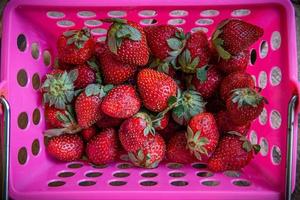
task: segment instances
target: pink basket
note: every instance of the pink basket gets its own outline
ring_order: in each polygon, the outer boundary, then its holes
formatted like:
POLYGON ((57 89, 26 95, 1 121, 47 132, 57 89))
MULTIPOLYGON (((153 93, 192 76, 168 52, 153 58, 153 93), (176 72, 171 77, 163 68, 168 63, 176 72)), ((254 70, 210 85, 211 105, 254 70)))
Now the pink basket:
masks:
POLYGON ((296 45, 294 11, 288 0, 214 0, 179 0, 120 0, 98 1, 70 0, 66 1, 54 0, 12 0, 5 9, 1 69, 1 91, 7 94, 0 100, 4 104, 5 124, 11 120, 10 127, 4 127, 8 151, 6 155, 8 170, 9 190, 9 196, 14 199, 26 200, 31 199, 42 200, 59 199, 214 199, 264 199, 273 200, 278 199, 289 198, 295 182, 295 174, 297 130, 297 113, 294 108, 299 88, 297 78, 296 45), (156 24, 173 24, 187 31, 204 30, 210 36, 220 21, 228 17, 239 18, 264 28, 265 32, 263 37, 251 47, 251 60, 248 69, 257 85, 263 89, 262 94, 270 101, 260 116, 252 125, 249 137, 253 143, 261 143, 262 151, 249 166, 239 172, 212 173, 207 170, 205 164, 199 163, 184 165, 173 163, 163 163, 156 169, 149 170, 132 167, 125 155, 121 156, 120 161, 106 166, 93 166, 89 164, 77 162, 71 163, 62 163, 52 160, 45 152, 43 133, 45 125, 40 97, 38 90, 42 78, 54 61, 56 53, 56 37, 67 29, 88 26, 99 40, 104 40, 108 25, 102 23, 97 19, 109 17, 122 17, 139 22, 145 26, 156 24), (9 108, 7 102, 9 102, 11 119, 9 115, 9 108))

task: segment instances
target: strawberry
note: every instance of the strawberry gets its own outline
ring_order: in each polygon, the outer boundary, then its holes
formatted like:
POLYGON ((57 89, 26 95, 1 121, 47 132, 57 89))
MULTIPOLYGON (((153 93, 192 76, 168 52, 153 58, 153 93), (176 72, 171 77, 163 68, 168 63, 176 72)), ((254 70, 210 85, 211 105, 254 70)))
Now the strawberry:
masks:
POLYGON ((79 89, 84 88, 88 85, 94 83, 96 79, 96 75, 94 71, 88 66, 86 64, 82 64, 75 67, 72 71, 77 74, 77 77, 75 81, 74 80, 74 85, 76 89, 79 89))
POLYGON ((231 97, 227 99, 226 104, 226 108, 227 106, 228 113, 233 123, 237 125, 246 125, 250 122, 257 118, 261 113, 264 107, 265 102, 267 102, 265 98, 263 97, 253 89, 249 88, 241 88, 233 90, 231 97))
POLYGON ((263 29, 257 26, 238 19, 228 19, 223 21, 218 25, 217 30, 213 33, 212 40, 214 46, 218 52, 220 57, 226 60, 230 59, 232 55, 235 55, 244 50, 247 49, 261 37, 262 37, 264 33, 263 29))
POLYGON ((145 113, 138 113, 134 116, 130 118, 129 118, 122 123, 119 130, 119 138, 124 149, 129 152, 135 152, 141 148, 146 140, 152 137, 155 131, 152 125, 151 119, 149 115, 145 113))
POLYGON ((232 90, 239 88, 246 88, 246 87, 250 88, 254 88, 255 86, 254 80, 253 79, 250 74, 241 72, 236 72, 227 76, 222 80, 220 88, 220 97, 224 100, 225 100, 229 97, 230 97, 232 90))
POLYGON ((119 85, 111 90, 103 100, 101 107, 102 112, 111 117, 118 118, 124 118, 122 119, 128 118, 132 116, 138 112, 141 106, 141 102, 136 92, 134 87, 129 85, 119 85))
POLYGON ((188 37, 185 49, 178 58, 178 62, 182 71, 186 73, 195 73, 197 69, 207 65, 210 57, 210 52, 209 43, 206 34, 202 31, 198 31, 193 33, 189 36, 188 37))
POLYGON ((129 157, 129 158, 134 165, 139 167, 148 168, 156 168, 163 159, 165 155, 166 147, 165 143, 163 139, 160 135, 155 135, 154 137, 150 138, 147 139, 140 148, 136 151, 132 151, 128 153, 129 157))
POLYGON ((197 73, 193 76, 192 83, 194 86, 196 91, 198 91, 204 99, 207 99, 211 97, 219 88, 222 78, 221 74, 218 71, 214 66, 208 66, 209 65, 197 69, 197 73))
POLYGON ((56 60, 55 61, 54 65, 56 69, 65 70, 70 70, 74 68, 76 66, 72 64, 65 63, 62 61, 58 59, 56 60))
POLYGON ((258 153, 260 149, 260 145, 251 145, 250 141, 248 141, 245 137, 241 136, 233 135, 227 135, 222 138, 221 139, 219 143, 217 148, 208 161, 208 169, 214 172, 222 172, 228 170, 240 170, 250 163, 254 156, 253 153, 258 153))
POLYGON ((107 49, 107 44, 106 46, 105 42, 96 42, 95 45, 95 50, 94 50, 95 52, 95 56, 98 57, 102 55, 102 53, 104 53, 107 49))
POLYGON ((102 131, 98 134, 91 138, 88 143, 86 149, 86 154, 88 158, 88 160, 94 164, 98 165, 101 164, 106 164, 112 162, 116 160, 118 155, 118 139, 116 131, 112 128, 107 128, 102 131))
POLYGON ((51 127, 56 128, 60 128, 64 127, 64 122, 60 120, 59 121, 58 115, 66 115, 66 113, 67 111, 62 109, 58 109, 54 107, 50 107, 47 103, 47 105, 45 105, 45 112, 44 110, 45 119, 46 123, 51 127))
POLYGON ((123 121, 123 119, 118 118, 114 118, 104 114, 105 113, 101 113, 101 117, 100 118, 96 123, 96 125, 100 128, 105 128, 116 127, 121 125, 123 121))
POLYGON ((177 85, 176 84, 174 80, 169 76, 161 72, 158 72, 154 70, 146 68, 139 72, 137 79, 137 86, 145 107, 151 111, 157 112, 161 112, 162 111, 168 107, 168 99, 172 96, 176 96, 177 85))
POLYGON ((216 66, 217 66, 219 70, 228 75, 228 74, 236 72, 245 72, 249 61, 250 59, 250 53, 249 49, 245 49, 247 50, 244 50, 235 55, 231 55, 230 59, 226 59, 228 60, 220 58, 220 60, 216 66))
POLYGON ((112 87, 111 85, 107 85, 103 87, 95 84, 91 84, 86 87, 86 88, 77 98, 75 102, 75 109, 79 126, 83 128, 83 129, 87 128, 91 126, 99 120, 101 116, 101 105, 102 99, 106 92, 108 92, 112 87))
POLYGON ((60 60, 65 63, 70 64, 77 64, 75 65, 83 64, 92 56, 94 49, 94 41, 92 37, 88 28, 85 28, 81 30, 72 30, 64 32, 58 39, 57 43, 58 55, 59 60, 60 60))
POLYGON ((168 125, 170 116, 169 112, 165 114, 165 116, 164 114, 162 118, 154 122, 154 120, 153 122, 152 120, 153 126, 157 132, 158 131, 165 129, 168 125))
POLYGON ((76 134, 63 134, 65 135, 56 136, 51 138, 48 143, 46 147, 47 152, 53 157, 61 161, 65 161, 67 162, 74 161, 80 159, 83 153, 84 147, 84 145, 82 139, 76 134))
POLYGON ((230 118, 228 113, 225 111, 220 111, 216 116, 216 121, 218 126, 219 132, 224 134, 225 133, 230 132, 232 131, 237 132, 243 135, 245 135, 247 134, 249 129, 250 129, 251 123, 249 122, 244 125, 239 126, 234 124, 230 118))
POLYGON ((169 141, 170 137, 172 137, 172 135, 176 132, 181 129, 181 126, 177 123, 171 118, 170 117, 169 122, 166 128, 162 130, 158 131, 158 133, 166 140, 164 141, 169 141))
POLYGON ((149 57, 149 49, 148 51, 146 36, 142 27, 137 23, 123 19, 115 18, 107 19, 102 21, 111 22, 113 23, 109 28, 106 41, 110 51, 113 53, 115 59, 127 64, 134 65, 142 66, 147 64, 149 57))
POLYGON ((193 155, 195 155, 198 160, 202 160, 202 155, 209 156, 213 153, 216 148, 217 144, 218 144, 219 136, 218 128, 214 117, 211 113, 200 113, 191 118, 188 125, 187 130, 187 143, 188 147, 193 155))
POLYGON ((95 126, 92 126, 86 129, 83 129, 81 132, 81 134, 83 138, 85 141, 89 141, 95 134, 96 136, 97 131, 95 126))
POLYGON ((172 65, 170 65, 170 63, 162 61, 158 59, 153 59, 149 66, 151 68, 157 70, 157 71, 162 72, 172 77, 175 77, 176 75, 176 71, 172 65))
POLYGON ((167 145, 166 158, 167 156, 168 161, 185 164, 190 163, 194 161, 196 161, 196 159, 190 152, 187 145, 187 140, 185 131, 182 131, 175 133, 171 138, 167 145))
POLYGON ((73 71, 68 73, 68 72, 60 70, 54 70, 48 74, 46 74, 46 78, 41 88, 42 94, 43 92, 43 104, 49 104, 50 107, 53 106, 56 108, 61 109, 65 109, 66 105, 67 104, 72 103, 72 101, 75 95, 74 90, 74 86, 73 82, 77 79, 77 74, 73 71))
POLYGON ((128 64, 124 64, 119 61, 114 59, 112 54, 107 48, 98 58, 101 65, 102 74, 104 78, 104 82, 107 84, 121 84, 126 81, 131 77, 133 76, 137 68, 137 66, 128 64))

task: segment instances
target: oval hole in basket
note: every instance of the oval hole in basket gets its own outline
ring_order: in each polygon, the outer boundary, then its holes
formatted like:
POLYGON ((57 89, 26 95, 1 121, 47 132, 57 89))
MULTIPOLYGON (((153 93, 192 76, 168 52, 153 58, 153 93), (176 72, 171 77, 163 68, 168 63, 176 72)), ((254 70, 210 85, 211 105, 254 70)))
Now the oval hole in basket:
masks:
POLYGON ((177 163, 168 163, 167 166, 169 169, 179 169, 183 167, 183 164, 177 163))
POLYGON ((274 31, 272 34, 271 39, 271 48, 274 50, 276 50, 280 48, 281 44, 281 35, 278 31, 274 31))
POLYGON ((65 185, 65 182, 63 181, 52 181, 48 183, 48 186, 51 187, 59 187, 65 185))
POLYGON ((210 25, 214 23, 214 20, 206 18, 202 19, 198 19, 195 23, 197 25, 203 26, 210 25))
POLYGON ((251 144, 257 144, 258 140, 257 133, 253 130, 251 130, 250 135, 250 140, 251 144))
POLYGON ((152 25, 157 24, 157 20, 155 19, 143 19, 141 20, 140 21, 141 26, 142 25, 147 25, 145 26, 149 25, 152 25))
POLYGON ((252 49, 250 53, 250 64, 253 65, 256 63, 257 57, 257 53, 255 49, 252 49))
POLYGON ((246 187, 250 186, 251 184, 252 183, 246 180, 236 180, 232 182, 234 183, 233 184, 237 186, 246 187))
POLYGON ((127 182, 123 181, 112 181, 108 183, 112 186, 123 186, 127 184, 127 182))
POLYGON ((267 115, 267 111, 264 107, 260 115, 259 116, 259 122, 261 125, 265 125, 267 122, 268 116, 267 115))
POLYGON ((79 163, 71 163, 70 165, 69 163, 67 167, 73 169, 75 169, 83 167, 83 164, 79 163))
POLYGON ((91 30, 91 33, 94 35, 105 35, 107 32, 107 30, 103 28, 95 28, 91 30))
POLYGON ((40 78, 38 73, 35 73, 32 77, 32 85, 33 89, 38 90, 40 87, 41 81, 40 83, 40 78))
POLYGON ((172 180, 171 185, 176 186, 187 186, 188 184, 188 182, 186 181, 179 180, 177 181, 173 181, 172 180))
POLYGON ((28 116, 26 112, 21 112, 18 117, 18 127, 21 129, 26 129, 28 125, 28 116))
POLYGON ((206 164, 200 163, 196 163, 192 164, 192 167, 196 169, 204 169, 208 166, 206 164))
POLYGON ((151 178, 158 176, 158 174, 153 172, 145 172, 141 174, 142 177, 151 178))
POLYGON ((270 74, 270 83, 272 86, 276 86, 280 84, 282 79, 282 75, 281 70, 278 66, 276 66, 272 68, 270 74))
POLYGON ((103 169, 108 167, 108 165, 107 164, 103 164, 97 165, 92 164, 92 167, 96 169, 103 169))
POLYGON ((228 177, 236 178, 240 177, 241 173, 240 175, 240 172, 236 171, 234 171, 228 170, 230 171, 226 171, 225 170, 224 175, 228 177))
POLYGON ((214 174, 211 172, 199 172, 198 171, 197 176, 202 177, 212 177, 214 174))
POLYGON ((18 71, 17 76, 17 80, 18 84, 22 87, 25 87, 27 85, 28 81, 28 77, 27 72, 23 69, 22 69, 18 71))
POLYGON ((124 172, 117 172, 112 175, 115 177, 120 178, 124 178, 130 176, 130 173, 124 172))
POLYGON ((103 173, 97 172, 89 172, 84 175, 87 177, 93 178, 102 176, 103 173))
POLYGON ((121 163, 123 164, 119 164, 118 163, 117 168, 122 169, 126 169, 134 167, 131 165, 133 164, 127 163, 121 163))
POLYGON ((268 74, 264 71, 262 71, 259 73, 258 80, 258 86, 262 89, 266 88, 268 80, 267 75, 268 74))
POLYGON ((177 178, 182 177, 184 177, 186 174, 182 172, 170 172, 169 175, 171 177, 177 178))
POLYGON ((19 164, 24 165, 26 163, 28 156, 26 147, 21 147, 18 152, 18 160, 19 164))
POLYGON ((37 108, 35 109, 34 110, 32 116, 32 118, 33 124, 38 125, 40 121, 41 117, 41 116, 40 112, 38 108, 37 108))
POLYGON ((92 27, 101 26, 103 23, 99 20, 87 20, 83 23, 87 26, 92 27))
POLYGON ((158 184, 156 181, 142 181, 141 180, 140 185, 145 186, 154 186, 158 184))
POLYGON ((74 176, 76 174, 73 172, 62 172, 58 174, 58 178, 59 177, 65 178, 74 176))
POLYGON ((266 156, 268 154, 269 146, 268 145, 268 141, 264 138, 262 137, 260 141, 260 145, 261 147, 260 152, 262 156, 266 156))
POLYGON ((204 17, 212 17, 217 16, 221 13, 217 10, 205 10, 201 12, 200 15, 204 17))
POLYGON ((139 12, 139 16, 144 17, 152 17, 157 15, 157 12, 154 10, 143 10, 139 12))
POLYGON ((75 23, 73 21, 67 20, 61 20, 57 22, 57 26, 64 28, 67 28, 75 26, 75 23))
POLYGON ((180 17, 187 16, 188 15, 188 11, 184 10, 173 10, 168 14, 172 17, 180 17))
POLYGON ((92 186, 96 184, 96 182, 94 181, 82 181, 77 184, 80 186, 92 186))
POLYGON ((231 16, 236 17, 240 17, 249 15, 251 12, 249 9, 239 9, 232 11, 231 16))
POLYGON ((281 163, 282 157, 280 148, 278 146, 274 145, 272 148, 271 155, 271 159, 273 164, 275 165, 279 165, 281 163))
POLYGON ((91 18, 96 16, 96 13, 91 11, 79 11, 77 14, 78 17, 81 18, 91 18))
POLYGON ((17 45, 18 49, 22 52, 24 52, 27 46, 27 42, 26 38, 24 34, 20 34, 19 36, 18 34, 17 41, 17 45))
POLYGON ((202 185, 209 186, 217 186, 221 183, 219 181, 209 180, 210 181, 205 181, 201 182, 202 185))
POLYGON ((260 46, 260 52, 259 50, 260 56, 261 58, 265 58, 268 54, 269 46, 267 41, 262 41, 261 45, 260 46))
POLYGON ((38 59, 39 57, 40 52, 38 43, 33 43, 31 46, 31 54, 34 59, 38 59))
POLYGON ((51 53, 47 50, 46 49, 43 53, 43 59, 44 65, 48 67, 49 65, 50 67, 51 61, 51 53))
POLYGON ((185 20, 180 18, 175 18, 177 19, 172 19, 168 20, 168 24, 171 25, 178 26, 176 25, 181 25, 185 24, 186 21, 185 20))
POLYGON ((279 129, 280 127, 282 122, 282 118, 280 112, 276 110, 272 110, 270 116, 270 124, 273 129, 279 129))
POLYGON ((49 11, 48 13, 47 11, 47 15, 49 18, 56 19, 60 19, 65 17, 65 14, 63 12, 55 11, 49 11))
POLYGON ((109 11, 108 14, 109 17, 124 17, 128 14, 124 11, 109 11))
POLYGON ((38 139, 35 139, 32 144, 31 147, 32 154, 35 156, 39 154, 40 150, 40 144, 38 139))
POLYGON ((191 32, 194 33, 198 31, 202 31, 206 33, 208 32, 208 29, 205 27, 195 27, 191 29, 191 32))

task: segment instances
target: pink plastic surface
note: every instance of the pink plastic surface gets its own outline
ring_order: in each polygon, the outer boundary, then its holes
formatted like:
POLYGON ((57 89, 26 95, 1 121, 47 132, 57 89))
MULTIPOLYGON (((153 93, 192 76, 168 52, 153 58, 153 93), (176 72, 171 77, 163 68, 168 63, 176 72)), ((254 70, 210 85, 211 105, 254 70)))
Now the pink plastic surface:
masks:
MULTIPOLYGON (((34 0, 13 0, 8 5, 5 11, 1 69, 1 82, 5 81, 8 92, 7 97, 11 106, 11 138, 10 151, 11 155, 9 179, 10 195, 13 199, 156 199, 273 199, 281 199, 284 192, 287 125, 287 113, 288 103, 293 94, 297 94, 299 90, 297 78, 296 47, 294 11, 289 1, 277 0, 239 0, 235 1, 227 0, 210 1, 186 0, 182 1, 166 0, 162 1, 154 0, 143 0, 77 1, 73 0, 65 1, 54 0, 50 1, 34 0), (92 22, 87 20, 99 19, 108 17, 108 12, 117 11, 123 11, 123 17, 138 22, 145 19, 156 19, 158 24, 172 23, 171 19, 183 19, 185 23, 176 25, 189 32, 192 28, 199 27, 208 31, 209 36, 221 20, 231 17, 239 18, 264 28, 265 32, 264 36, 250 48, 256 50, 257 59, 254 65, 249 64, 248 70, 255 78, 257 85, 263 88, 262 94, 268 99, 269 103, 266 107, 266 111, 253 123, 249 136, 253 142, 257 141, 263 145, 264 150, 254 159, 252 163, 235 177, 229 177, 222 173, 206 177, 197 176, 197 172, 207 172, 206 168, 200 169, 187 165, 177 169, 169 169, 167 163, 161 164, 158 169, 148 170, 135 168, 121 169, 117 168, 118 162, 101 169, 94 168, 88 164, 84 164, 79 168, 69 168, 67 163, 59 163, 48 157, 45 151, 42 132, 45 126, 39 92, 32 87, 32 78, 34 74, 39 74, 40 80, 49 69, 43 62, 43 52, 49 49, 54 62, 56 41, 57 36, 69 28, 79 28, 92 22), (29 121, 26 129, 19 129, 18 124, 18 117, 21 112, 26 112, 29 121), (17 81, 17 74, 22 68, 27 72, 28 83, 23 87, 17 81), (24 34, 27 41, 26 49, 22 53, 17 46, 17 39, 20 34, 24 34), (23 146, 27 151, 27 159, 24 165, 18 162, 18 153, 23 146), (34 42, 39 45, 39 57, 35 60, 31 54, 31 46, 34 42), (33 124, 32 115, 35 108, 40 110, 41 119, 37 125, 33 124), (268 51, 265 57, 261 59, 260 46, 264 40, 268 45, 268 51), (36 138, 39 142, 40 149, 37 155, 32 154, 32 143, 36 138), (61 20, 70 20, 75 26, 65 27, 58 27, 61 20), (142 10, 156 10, 155 16, 140 16, 142 10), (129 177, 118 178, 113 175, 117 172, 129 172, 129 177), (51 188, 48 184, 54 181, 63 181, 64 185, 51 188), (88 172, 102 172, 101 177, 86 177, 88 172), (246 180, 249 186, 237 186, 232 183, 241 180, 246 180), (123 181, 127 184, 120 186, 110 186, 111 181, 123 181), (74 176, 68 177, 57 176, 62 172, 75 172, 74 176), (142 177, 143 172, 155 172, 157 177, 142 177), (171 172, 184 172, 184 177, 170 177, 171 172), (188 184, 184 186, 175 186, 170 183, 175 181, 183 181, 188 184), (95 181, 93 186, 81 186, 81 181, 95 181), (144 181, 154 181, 157 185, 149 186, 140 185, 144 181), (218 183, 208 187, 206 181, 214 181, 218 183), (57 11, 59 18, 53 18, 53 13, 48 11, 57 11), (233 16, 234 13, 243 13, 245 16, 233 16), (186 12, 171 12, 175 10, 182 10, 186 12), (180 13, 185 16, 173 16, 180 13), (83 12, 79 11, 90 11, 93 13, 83 12)), ((94 21, 95 27, 90 26, 96 37, 102 40, 108 25, 94 21)), ((294 160, 293 177, 295 173, 297 125, 295 124, 294 160)), ((71 24, 65 22, 61 24, 71 24)))

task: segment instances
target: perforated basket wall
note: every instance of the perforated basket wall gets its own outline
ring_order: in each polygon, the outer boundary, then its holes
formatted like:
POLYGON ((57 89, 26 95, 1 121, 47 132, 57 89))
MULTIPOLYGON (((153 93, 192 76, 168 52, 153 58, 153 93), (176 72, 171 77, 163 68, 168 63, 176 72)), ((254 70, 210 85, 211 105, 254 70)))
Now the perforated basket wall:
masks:
POLYGON ((1 82, 5 82, 8 93, 7 97, 11 107, 11 131, 9 183, 11 197, 15 199, 175 199, 280 199, 284 190, 288 103, 292 95, 298 92, 296 63, 294 11, 288 1, 272 0, 260 1, 199 1, 195 0, 175 1, 168 0, 160 1, 143 0, 77 1, 64 1, 12 0, 5 11, 1 71, 1 82), (45 126, 39 89, 43 75, 50 70, 56 55, 56 37, 67 29, 88 26, 99 40, 104 40, 108 25, 101 23, 98 19, 108 17, 121 17, 139 22, 144 26, 156 24, 172 24, 187 31, 203 30, 210 36, 218 23, 225 18, 239 18, 264 28, 265 35, 251 47, 251 58, 248 69, 257 85, 263 89, 262 93, 269 101, 260 117, 253 122, 249 136, 252 142, 262 144, 262 152, 242 172, 229 172, 214 174, 207 170, 205 164, 197 163, 186 165, 163 163, 156 169, 149 170, 133 168, 124 154, 119 162, 104 166, 94 166, 78 162, 70 163, 62 163, 52 160, 45 152, 43 133, 45 126))

